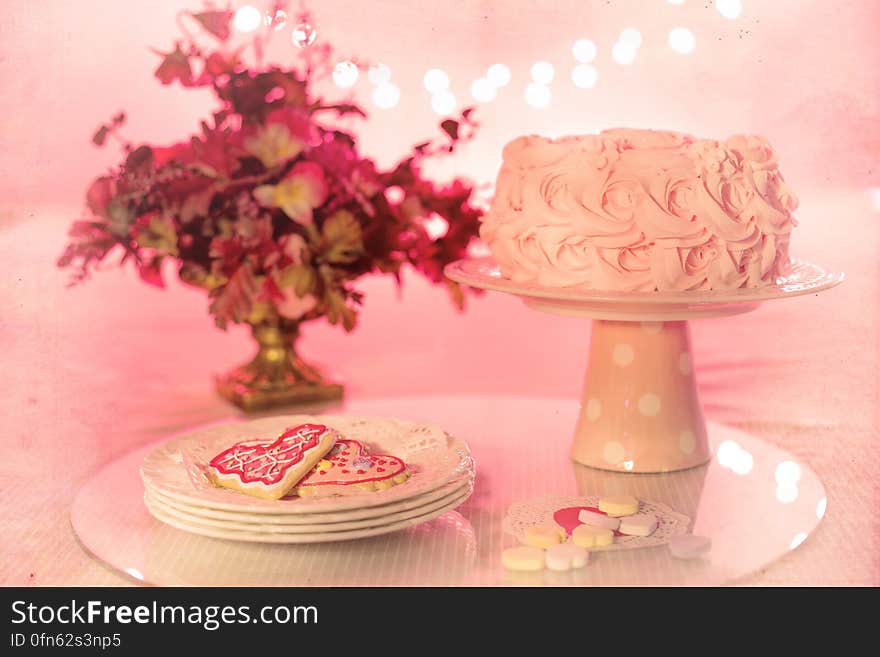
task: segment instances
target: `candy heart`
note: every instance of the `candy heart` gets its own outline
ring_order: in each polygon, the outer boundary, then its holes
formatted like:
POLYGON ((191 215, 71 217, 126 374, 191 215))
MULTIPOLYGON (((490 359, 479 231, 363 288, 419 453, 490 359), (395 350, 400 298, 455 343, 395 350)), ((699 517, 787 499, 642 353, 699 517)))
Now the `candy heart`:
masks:
MULTIPOLYGON (((584 524, 579 518, 580 511, 588 511, 597 514, 606 515, 595 507, 579 506, 577 507, 567 507, 559 509, 553 513, 553 520, 566 531, 569 536, 572 532, 577 526, 584 524)), ((621 535, 616 530, 614 535, 621 535)))
POLYGON ((356 486, 369 490, 386 489, 403 482, 408 478, 407 466, 402 460, 394 456, 381 454, 369 454, 367 448, 357 440, 340 439, 325 459, 332 465, 328 467, 317 467, 304 477, 294 489, 292 493, 300 495, 309 495, 333 486, 356 486))
POLYGON ((336 432, 323 425, 303 424, 288 429, 272 442, 249 441, 236 444, 217 455, 210 462, 207 475, 217 485, 255 496, 270 499, 280 499, 333 447, 336 441, 336 432))

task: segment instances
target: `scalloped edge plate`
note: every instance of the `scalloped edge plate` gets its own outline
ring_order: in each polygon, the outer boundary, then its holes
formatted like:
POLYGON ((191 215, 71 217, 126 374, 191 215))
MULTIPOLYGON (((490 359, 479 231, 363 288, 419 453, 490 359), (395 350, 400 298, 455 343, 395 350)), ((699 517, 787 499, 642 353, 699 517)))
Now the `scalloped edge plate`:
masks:
POLYGON ((257 513, 286 515, 335 512, 362 509, 400 502, 435 490, 464 476, 474 477, 475 467, 467 444, 435 425, 388 418, 366 418, 350 416, 316 415, 286 415, 212 426, 172 438, 155 448, 145 457, 140 473, 145 489, 157 492, 167 498, 193 506, 239 513, 257 513), (364 491, 356 488, 348 495, 295 497, 278 500, 265 500, 211 485, 203 475, 201 461, 236 442, 281 431, 287 426, 305 422, 318 422, 329 426, 362 424, 367 428, 356 436, 375 451, 393 454, 405 459, 412 472, 408 480, 389 489, 380 491, 364 491), (445 445, 438 444, 423 450, 413 449, 420 433, 444 437, 445 445), (369 435, 369 423, 381 423, 387 431, 388 425, 395 425, 398 431, 393 440, 379 434, 369 435), (406 447, 411 453, 401 453, 406 447))
POLYGON ((379 526, 348 531, 293 534, 264 533, 243 531, 225 530, 184 521, 171 517, 162 510, 146 505, 151 515, 159 521, 176 529, 199 535, 215 538, 244 542, 263 543, 299 544, 347 541, 390 533, 432 520, 456 508, 466 501, 471 494, 470 489, 447 504, 427 513, 379 526))

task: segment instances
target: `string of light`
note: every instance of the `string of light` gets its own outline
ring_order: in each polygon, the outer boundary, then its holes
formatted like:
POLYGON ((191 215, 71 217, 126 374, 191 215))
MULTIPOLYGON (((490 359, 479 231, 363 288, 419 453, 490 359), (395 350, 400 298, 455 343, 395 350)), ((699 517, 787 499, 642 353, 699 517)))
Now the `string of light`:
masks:
MULTIPOLYGON (((594 63, 600 52, 595 42, 587 38, 579 38, 573 43, 571 51, 575 62, 571 68, 570 77, 573 86, 582 89, 592 89, 597 85, 600 75, 594 63)), ((552 63, 540 59, 529 68, 530 78, 523 90, 524 101, 535 109, 544 109, 550 105, 552 98, 550 85, 556 77, 556 69, 552 63)), ((460 103, 452 89, 449 73, 440 68, 431 68, 423 75, 423 85, 430 97, 430 104, 435 113, 446 116, 453 113, 460 103)), ((374 104, 381 109, 392 109, 401 101, 401 88, 393 82, 390 67, 381 63, 369 67, 366 78, 373 87, 371 96, 374 104)), ((485 104, 495 101, 500 89, 508 85, 512 79, 511 69, 503 63, 493 63, 484 74, 470 83, 470 95, 474 101, 485 104)), ((250 5, 244 5, 234 13, 233 25, 237 31, 244 33, 252 32, 264 25, 280 30, 287 24, 288 15, 282 10, 264 13, 250 5)), ((620 33, 610 52, 612 60, 620 66, 634 65, 643 42, 643 34, 636 27, 626 27, 620 33)), ((694 52, 697 46, 696 36, 688 27, 678 26, 671 29, 667 36, 668 47, 678 54, 688 55, 694 52)), ((333 83, 339 88, 352 89, 362 77, 359 67, 352 61, 344 60, 336 63, 332 72, 333 83)), ((317 39, 317 31, 310 23, 300 22, 292 28, 291 41, 297 47, 306 48, 317 39)), ((730 20, 738 18, 743 10, 741 0, 714 0, 715 9, 723 17, 730 20)), ((687 0, 667 0, 670 5, 682 5, 687 0)))

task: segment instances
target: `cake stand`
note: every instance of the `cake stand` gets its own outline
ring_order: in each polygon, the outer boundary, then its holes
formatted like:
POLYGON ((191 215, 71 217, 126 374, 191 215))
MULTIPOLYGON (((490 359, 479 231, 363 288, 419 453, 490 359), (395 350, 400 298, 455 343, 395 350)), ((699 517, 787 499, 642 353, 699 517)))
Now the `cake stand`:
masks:
POLYGON ((461 259, 445 267, 445 275, 463 285, 512 294, 521 298, 530 308, 553 314, 593 319, 588 364, 571 454, 576 462, 599 469, 638 473, 671 472, 704 464, 711 458, 706 425, 696 389, 689 326, 689 320, 738 314, 756 309, 762 302, 815 293, 831 288, 843 281, 843 273, 829 271, 815 264, 794 260, 789 274, 770 286, 732 290, 679 292, 620 292, 571 288, 554 288, 512 281, 504 275, 491 257, 461 259))

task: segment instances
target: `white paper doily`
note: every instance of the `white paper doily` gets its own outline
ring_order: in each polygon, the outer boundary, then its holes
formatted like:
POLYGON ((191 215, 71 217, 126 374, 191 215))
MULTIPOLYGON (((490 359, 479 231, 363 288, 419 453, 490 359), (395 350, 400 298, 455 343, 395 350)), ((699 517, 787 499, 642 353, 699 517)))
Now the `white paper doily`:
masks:
POLYGON ((374 506, 395 502, 434 490, 462 476, 474 473, 474 464, 466 443, 449 435, 436 425, 385 418, 292 415, 272 417, 211 427, 168 441, 148 454, 140 468, 145 489, 156 491, 162 495, 194 506, 239 512, 281 514, 328 512, 374 506), (328 496, 320 492, 306 498, 290 497, 279 500, 264 500, 212 485, 206 475, 207 464, 218 453, 239 442, 273 438, 289 427, 304 423, 318 423, 333 427, 345 437, 360 441, 374 453, 392 454, 406 461, 410 475, 406 482, 383 491, 367 491, 354 487, 343 495, 328 496))
MULTIPOLYGON (((552 497, 516 502, 510 506, 502 523, 503 531, 521 540, 527 527, 540 525, 555 524, 554 513, 561 509, 573 507, 588 507, 597 508, 599 499, 598 495, 584 497, 552 497)), ((657 520, 657 529, 648 537, 615 535, 614 541, 612 545, 590 549, 594 551, 608 551, 651 547, 666 544, 672 536, 689 533, 690 518, 673 510, 664 504, 645 500, 639 500, 639 513, 653 514, 657 520)))

